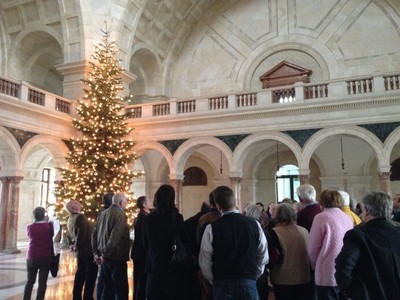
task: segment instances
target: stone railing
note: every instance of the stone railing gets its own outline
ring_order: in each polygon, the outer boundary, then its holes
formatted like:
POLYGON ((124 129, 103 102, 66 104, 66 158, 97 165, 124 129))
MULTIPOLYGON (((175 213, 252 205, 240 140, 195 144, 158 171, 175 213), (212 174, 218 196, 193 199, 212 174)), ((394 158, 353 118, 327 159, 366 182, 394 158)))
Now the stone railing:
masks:
POLYGON ((74 106, 74 101, 56 95, 40 89, 35 87, 31 85, 27 82, 23 81, 18 82, 13 80, 2 77, 0 77, 0 98, 2 93, 3 94, 14 98, 22 102, 28 102, 48 109, 57 111, 68 114, 73 114, 75 110, 73 106, 74 106))
POLYGON ((361 78, 352 78, 327 82, 313 83, 297 83, 293 86, 289 86, 280 88, 274 88, 256 91, 235 93, 237 94, 213 96, 207 98, 185 99, 170 99, 172 100, 133 105, 127 105, 128 118, 150 118, 160 116, 169 116, 177 117, 181 115, 189 113, 194 114, 206 114, 214 112, 230 112, 237 111, 241 109, 260 109, 277 107, 281 105, 289 105, 292 103, 299 103, 312 100, 327 101, 358 99, 363 96, 374 97, 375 95, 381 97, 390 92, 396 91, 400 92, 400 74, 392 74, 394 75, 374 76, 375 77, 368 76, 361 78), (132 113, 133 110, 137 111, 140 107, 140 113, 132 113))
MULTIPOLYGON (((126 105, 126 114, 129 119, 141 119, 163 117, 176 117, 190 114, 191 116, 205 114, 223 112, 237 112, 241 110, 256 110, 277 107, 285 107, 294 103, 308 102, 312 100, 317 101, 327 101, 359 99, 361 97, 367 97, 371 98, 376 96, 383 97, 389 93, 400 92, 400 73, 376 76, 368 76, 361 78, 351 78, 326 82, 304 84, 299 82, 291 86, 230 94, 207 97, 186 99, 173 99, 134 105, 126 105)), ((76 101, 60 97, 35 87, 24 81, 19 82, 9 79, 0 77, 0 93, 13 98, 49 109, 75 116, 76 101)))

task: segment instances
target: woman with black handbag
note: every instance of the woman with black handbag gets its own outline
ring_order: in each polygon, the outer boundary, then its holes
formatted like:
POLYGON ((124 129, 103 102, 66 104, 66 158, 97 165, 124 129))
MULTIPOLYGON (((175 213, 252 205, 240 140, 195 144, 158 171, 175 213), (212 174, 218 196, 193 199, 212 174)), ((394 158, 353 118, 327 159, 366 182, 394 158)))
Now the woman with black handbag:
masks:
POLYGON ((37 207, 33 210, 34 222, 27 226, 27 235, 29 239, 29 243, 27 253, 27 281, 25 285, 23 300, 27 300, 31 299, 32 290, 36 280, 37 275, 39 272, 38 286, 36 300, 44 299, 47 286, 47 281, 51 263, 54 255, 53 245, 53 241, 52 239, 54 230, 52 223, 48 223, 45 214, 46 212, 44 207, 37 207))
POLYGON ((147 276, 146 295, 148 300, 171 299, 177 300, 200 299, 200 291, 196 280, 196 265, 187 246, 188 240, 187 234, 185 230, 182 216, 175 207, 175 192, 173 187, 169 185, 162 185, 157 191, 154 197, 154 211, 143 219, 143 234, 144 246, 147 254, 146 261, 146 270, 147 276), (186 253, 182 256, 182 251, 186 253))

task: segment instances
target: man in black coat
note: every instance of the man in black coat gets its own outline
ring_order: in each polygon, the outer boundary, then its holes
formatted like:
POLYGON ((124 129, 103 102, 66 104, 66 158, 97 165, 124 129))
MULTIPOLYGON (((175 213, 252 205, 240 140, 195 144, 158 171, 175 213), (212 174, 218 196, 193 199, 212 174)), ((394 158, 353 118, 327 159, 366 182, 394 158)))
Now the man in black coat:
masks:
POLYGON ((400 299, 400 229, 390 218, 392 210, 392 200, 388 194, 381 192, 370 192, 364 198, 361 205, 364 223, 347 232, 344 238, 344 244, 342 249, 336 260, 336 271, 335 275, 338 285, 348 298, 355 300, 371 300, 369 299, 389 300, 400 299))

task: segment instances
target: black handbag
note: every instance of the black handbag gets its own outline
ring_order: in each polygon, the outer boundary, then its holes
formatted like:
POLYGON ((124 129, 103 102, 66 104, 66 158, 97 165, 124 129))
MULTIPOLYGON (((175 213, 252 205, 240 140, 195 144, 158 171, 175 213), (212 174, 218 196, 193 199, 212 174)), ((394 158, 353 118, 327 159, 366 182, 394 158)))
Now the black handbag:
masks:
POLYGON ((51 262, 50 267, 50 272, 52 276, 52 277, 56 277, 58 273, 59 268, 60 254, 61 253, 56 254, 56 255, 54 254, 53 239, 54 228, 52 222, 49 222, 50 232, 50 241, 52 252, 53 253, 51 262))
POLYGON ((176 222, 176 216, 174 213, 172 222, 173 226, 173 237, 174 235, 173 242, 171 248, 173 254, 169 260, 169 264, 180 267, 193 267, 197 264, 197 260, 195 256, 191 252, 187 246, 182 240, 180 236, 178 228, 176 222))
POLYGON ((52 276, 53 277, 57 277, 58 271, 59 269, 60 253, 56 254, 58 255, 53 255, 50 267, 50 272, 52 276))

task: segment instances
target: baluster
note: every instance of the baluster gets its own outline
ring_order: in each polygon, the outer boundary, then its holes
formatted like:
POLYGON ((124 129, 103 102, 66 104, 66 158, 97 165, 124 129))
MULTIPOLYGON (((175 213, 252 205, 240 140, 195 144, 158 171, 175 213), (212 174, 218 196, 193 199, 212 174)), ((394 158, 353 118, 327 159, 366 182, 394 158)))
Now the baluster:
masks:
POLYGON ((306 97, 304 98, 308 99, 311 99, 312 97, 312 87, 305 87, 306 97))
POLYGON ((396 89, 399 89, 400 88, 399 83, 399 76, 395 76, 395 79, 396 89))

